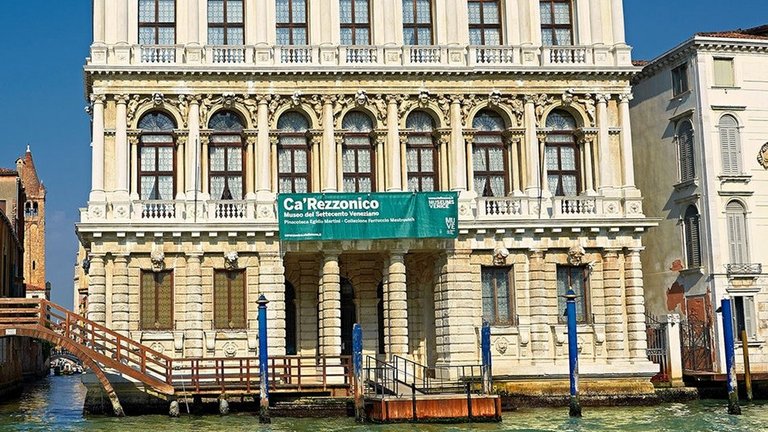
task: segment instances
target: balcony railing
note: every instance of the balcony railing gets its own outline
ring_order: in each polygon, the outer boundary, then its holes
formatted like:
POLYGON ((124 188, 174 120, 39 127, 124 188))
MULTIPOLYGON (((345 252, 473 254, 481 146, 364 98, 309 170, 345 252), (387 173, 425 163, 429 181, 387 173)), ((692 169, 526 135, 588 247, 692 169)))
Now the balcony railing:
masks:
POLYGON ((241 64, 246 63, 247 54, 250 50, 249 48, 242 46, 208 46, 206 49, 206 56, 213 64, 241 64))
POLYGON ((726 268, 728 275, 741 276, 751 276, 758 275, 762 274, 762 263, 739 263, 737 264, 727 264, 726 268))
POLYGON ((281 64, 309 64, 313 63, 313 59, 317 59, 318 57, 315 53, 317 47, 307 46, 284 46, 276 48, 279 52, 279 59, 281 64))
POLYGON ((340 48, 341 53, 340 58, 342 58, 347 65, 372 64, 378 63, 381 56, 379 48, 372 46, 344 46, 340 48))
POLYGON ((469 60, 471 64, 490 65, 510 65, 515 63, 515 59, 520 57, 517 53, 520 48, 512 47, 506 47, 502 46, 498 47, 494 46, 469 46, 469 60))
POLYGON ((432 64, 438 64, 442 63, 444 57, 443 52, 444 48, 437 46, 405 46, 406 54, 406 58, 408 59, 408 63, 415 65, 432 64))
POLYGON ((171 64, 176 63, 184 56, 177 55, 177 51, 184 50, 180 47, 176 46, 146 45, 140 46, 140 63, 151 64, 171 64))
POLYGON ((133 219, 152 220, 162 221, 167 220, 172 220, 176 219, 177 212, 176 211, 176 201, 138 201, 134 203, 134 212, 133 219))
POLYGON ((591 54, 592 52, 590 47, 580 46, 552 46, 543 48, 542 58, 543 62, 552 65, 575 65, 592 64, 591 54))

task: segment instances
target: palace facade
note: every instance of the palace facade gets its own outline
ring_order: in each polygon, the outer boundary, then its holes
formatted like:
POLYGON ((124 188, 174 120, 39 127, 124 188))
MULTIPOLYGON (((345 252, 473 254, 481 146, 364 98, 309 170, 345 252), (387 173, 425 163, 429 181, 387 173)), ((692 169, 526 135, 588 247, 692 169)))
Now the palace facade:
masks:
POLYGON ((269 350, 274 355, 336 356, 351 352, 351 324, 362 323, 365 355, 406 357, 429 367, 480 363, 479 330, 484 319, 492 324, 494 373, 499 381, 540 381, 541 376, 563 379, 568 371, 563 295, 569 286, 577 290, 582 374, 595 378, 625 378, 646 392, 657 367, 647 361, 641 237, 655 223, 644 216, 641 195, 635 186, 629 113, 630 79, 636 72, 624 39, 622 0, 94 0, 94 39, 85 69, 93 128, 92 191, 76 228, 87 258, 89 318, 175 357, 241 357, 257 355, 257 297, 263 293, 269 301, 269 350), (289 241, 281 238, 275 207, 277 193, 394 192, 458 191, 459 230, 457 239, 416 239, 289 241))

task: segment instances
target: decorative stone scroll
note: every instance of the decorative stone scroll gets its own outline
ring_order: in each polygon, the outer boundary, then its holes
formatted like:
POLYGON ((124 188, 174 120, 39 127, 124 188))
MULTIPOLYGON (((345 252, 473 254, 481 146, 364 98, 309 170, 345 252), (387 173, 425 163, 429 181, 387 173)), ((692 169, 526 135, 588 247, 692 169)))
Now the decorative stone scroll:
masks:
POLYGON ((758 153, 757 160, 760 165, 765 169, 768 170, 768 143, 765 143, 761 148, 758 153))

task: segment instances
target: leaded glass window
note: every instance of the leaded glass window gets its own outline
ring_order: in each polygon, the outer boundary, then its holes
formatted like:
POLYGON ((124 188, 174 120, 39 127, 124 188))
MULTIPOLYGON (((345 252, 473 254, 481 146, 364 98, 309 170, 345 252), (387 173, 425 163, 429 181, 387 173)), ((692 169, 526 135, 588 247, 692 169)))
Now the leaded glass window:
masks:
POLYGON ((246 328, 246 279, 244 270, 215 270, 214 275, 213 287, 214 295, 214 325, 216 329, 242 329, 246 328))
POLYGON ((514 324, 515 320, 512 281, 512 267, 483 267, 481 272, 482 286, 482 305, 483 321, 487 322, 494 325, 505 325, 514 324))
POLYGON ((139 0, 139 43, 142 45, 175 45, 176 17, 176 9, 175 0, 139 0))
POLYGON ((343 178, 343 192, 371 192, 375 190, 375 154, 370 134, 373 129, 373 124, 369 116, 361 112, 353 111, 346 115, 342 123, 342 127, 345 131, 344 136, 344 144, 342 150, 343 178))
POLYGON ((276 19, 277 45, 308 45, 307 9, 307 0, 276 0, 276 19))
POLYGON ((140 141, 138 148, 138 183, 140 199, 145 200, 173 200, 175 192, 175 145, 174 134, 175 124, 169 116, 163 113, 155 112, 144 115, 140 120, 138 126, 141 131, 140 141))
POLYGON ((406 147, 406 161, 408 184, 408 190, 416 192, 427 192, 439 190, 438 173, 438 154, 433 136, 435 125, 433 118, 424 111, 413 111, 406 120, 406 126, 409 130, 406 147))
POLYGON ((208 44, 213 45, 244 45, 244 17, 243 0, 208 0, 208 44))
POLYGON ((543 46, 569 46, 574 44, 573 37, 572 10, 572 4, 571 0, 540 0, 540 8, 542 39, 543 46))
POLYGON ((289 112, 282 115, 278 120, 278 188, 280 193, 310 193, 310 151, 307 139, 307 132, 309 128, 309 123, 303 115, 296 112, 289 112))
POLYGON ((565 315, 566 307, 566 300, 565 296, 570 288, 576 293, 576 320, 579 324, 590 322, 589 308, 590 306, 589 301, 588 278, 589 272, 587 266, 580 266, 558 265, 557 270, 558 322, 562 324, 568 323, 565 315))
POLYGON ((477 130, 472 147, 474 182, 474 189, 479 196, 488 197, 496 197, 505 196, 508 192, 508 181, 509 177, 508 162, 508 152, 504 144, 502 133, 505 129, 505 121, 493 111, 483 110, 476 115, 473 121, 473 128, 477 130))
POLYGON ((242 200, 244 196, 243 186, 244 182, 244 154, 242 133, 243 123, 238 115, 229 111, 223 111, 215 114, 209 122, 209 128, 212 132, 209 145, 209 191, 213 200, 242 200))
POLYGON ((150 271, 141 271, 140 294, 140 326, 142 330, 173 330, 173 271, 162 271, 158 272, 150 271))
POLYGON ((402 0, 403 14, 403 36, 405 45, 433 45, 433 26, 432 21, 433 17, 432 8, 432 0, 402 0))
POLYGON ((547 178, 549 190, 556 196, 577 196, 581 189, 580 162, 580 155, 575 135, 576 127, 575 118, 566 112, 557 110, 550 113, 547 119, 546 126, 552 130, 547 137, 545 148, 545 159, 547 171, 547 178))
POLYGON ((501 28, 500 0, 468 0, 469 18, 469 33, 471 45, 502 45, 501 28))
POLYGON ((370 45, 370 0, 340 0, 340 33, 342 45, 370 45))

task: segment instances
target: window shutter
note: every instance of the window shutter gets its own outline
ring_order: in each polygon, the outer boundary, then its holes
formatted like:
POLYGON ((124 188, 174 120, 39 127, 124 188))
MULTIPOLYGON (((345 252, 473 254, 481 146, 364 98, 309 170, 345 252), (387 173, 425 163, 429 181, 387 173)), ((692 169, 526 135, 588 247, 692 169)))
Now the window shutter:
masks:
POLYGON ((735 83, 734 76, 733 59, 714 59, 715 85, 718 86, 729 87, 733 87, 735 83))
POLYGON ((730 253, 731 263, 736 264, 744 264, 749 262, 749 258, 746 233, 746 222, 745 209, 739 202, 733 201, 728 204, 726 208, 726 212, 730 253))
POLYGON ((719 125, 720 141, 722 161, 723 173, 727 175, 737 175, 741 174, 740 136, 739 135, 738 123, 734 117, 730 115, 725 115, 721 120, 719 125))
POLYGON ((693 134, 691 123, 686 121, 684 125, 680 128, 678 136, 679 144, 680 169, 681 181, 691 180, 695 178, 694 157, 693 134))
POLYGON ((693 267, 701 267, 701 259, 700 240, 699 219, 698 215, 693 218, 691 225, 692 229, 691 228, 692 234, 691 239, 692 245, 692 259, 693 267))
POLYGON ((747 297, 743 297, 744 321, 745 327, 747 334, 748 339, 752 340, 756 339, 755 319, 754 314, 755 314, 754 297, 747 297))

